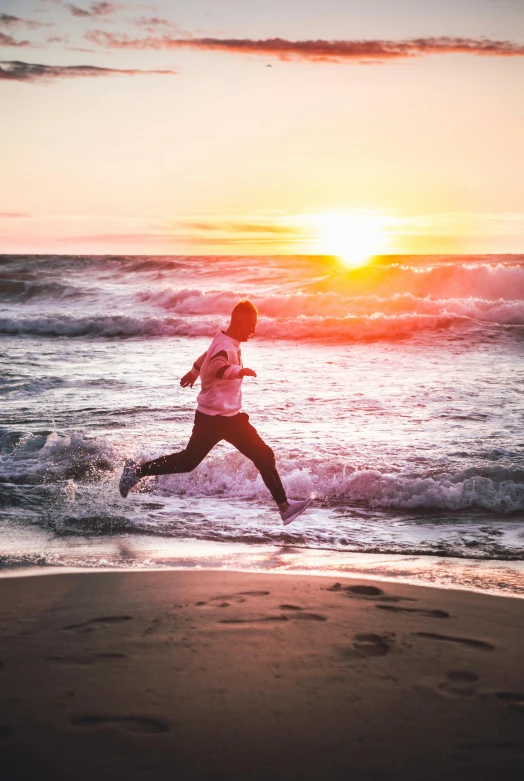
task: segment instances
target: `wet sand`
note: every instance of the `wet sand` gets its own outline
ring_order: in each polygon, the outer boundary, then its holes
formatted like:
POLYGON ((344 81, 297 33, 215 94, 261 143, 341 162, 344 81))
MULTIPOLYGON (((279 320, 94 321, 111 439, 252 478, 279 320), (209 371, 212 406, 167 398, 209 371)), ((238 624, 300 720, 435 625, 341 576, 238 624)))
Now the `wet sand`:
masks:
POLYGON ((524 777, 524 600, 360 579, 205 571, 75 573, 0 580, 0 767, 5 780, 93 781, 148 780, 342 779, 354 781, 470 779, 515 781, 524 777))

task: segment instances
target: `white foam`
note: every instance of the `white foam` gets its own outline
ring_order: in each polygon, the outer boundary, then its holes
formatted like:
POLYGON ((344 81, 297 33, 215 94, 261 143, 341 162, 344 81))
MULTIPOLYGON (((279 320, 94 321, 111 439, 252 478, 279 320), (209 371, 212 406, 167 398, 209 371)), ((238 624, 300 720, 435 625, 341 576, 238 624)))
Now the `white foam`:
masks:
MULTIPOLYGON (((301 316, 293 318, 260 318, 256 334, 273 339, 296 339, 301 340, 330 339, 340 341, 353 341, 405 337, 421 331, 435 331, 456 326, 468 328, 475 325, 467 317, 446 313, 433 315, 413 313, 387 315, 380 312, 372 315, 349 315, 345 317, 313 316, 301 316)), ((201 317, 197 319, 185 319, 169 317, 158 318, 150 316, 136 317, 121 315, 78 317, 63 315, 50 315, 37 317, 0 317, 0 333, 11 335, 35 335, 53 337, 119 338, 193 336, 212 336, 225 323, 220 317, 201 317)))
POLYGON ((57 314, 37 317, 8 317, 0 318, 0 333, 15 335, 29 334, 56 337, 64 336, 73 337, 102 337, 109 338, 118 337, 123 338, 147 336, 205 335, 213 332, 213 328, 206 322, 187 324, 185 320, 178 318, 135 317, 124 315, 102 315, 86 317, 78 317, 57 314))
MULTIPOLYGON (((329 317, 342 318, 350 316, 367 316, 380 315, 389 316, 405 314, 460 317, 501 324, 524 324, 524 301, 499 298, 477 298, 469 294, 465 297, 439 298, 432 296, 419 297, 411 293, 395 293, 390 297, 382 297, 375 294, 356 296, 350 296, 332 292, 294 293, 251 296, 262 317, 289 321, 305 317, 329 317)), ((214 314, 227 317, 233 307, 242 296, 242 292, 206 292, 194 289, 176 289, 170 287, 157 291, 149 291, 138 294, 139 300, 143 303, 153 304, 174 314, 196 316, 214 314)))
POLYGON ((100 471, 112 470, 118 457, 111 443, 103 437, 89 438, 78 432, 74 432, 64 437, 54 431, 47 435, 37 434, 26 434, 22 436, 9 447, 9 436, 4 434, 5 443, 1 463, 1 478, 15 482, 25 481, 33 483, 52 481, 74 477, 78 479, 98 479, 100 471))
MULTIPOLYGON (((280 457, 279 468, 288 494, 293 497, 303 497, 315 492, 322 501, 335 501, 350 505, 361 504, 371 508, 402 510, 460 510, 477 507, 503 514, 524 510, 524 474, 521 482, 501 467, 493 467, 488 477, 485 471, 461 470, 456 473, 443 473, 429 477, 412 474, 389 474, 374 470, 353 470, 342 463, 331 463, 327 468, 323 462, 310 462, 298 468, 294 460, 286 463, 286 457, 280 457)), ((268 493, 255 467, 238 454, 229 454, 219 462, 207 461, 196 471, 187 475, 170 475, 158 478, 159 491, 209 496, 220 495, 249 499, 267 499, 268 493)))
MULTIPOLYGON (((288 493, 293 497, 307 496, 314 492, 322 500, 364 505, 372 508, 404 510, 456 510, 478 507, 502 514, 524 510, 524 473, 495 464, 488 468, 451 471, 429 476, 412 472, 388 473, 377 470, 355 469, 344 462, 333 460, 329 463, 304 457, 301 466, 284 454, 279 454, 278 465, 288 493)), ((76 431, 64 437, 53 431, 44 441, 41 435, 25 435, 2 459, 2 477, 18 481, 24 478, 31 482, 73 478, 83 481, 98 480, 113 469, 116 482, 120 473, 123 457, 105 437, 88 438, 76 431)), ((268 493, 257 470, 252 463, 238 452, 223 452, 218 457, 210 456, 191 474, 167 475, 148 482, 160 492, 198 496, 228 496, 233 498, 267 500, 268 493)), ((156 454, 142 452, 134 455, 145 460, 156 454)))

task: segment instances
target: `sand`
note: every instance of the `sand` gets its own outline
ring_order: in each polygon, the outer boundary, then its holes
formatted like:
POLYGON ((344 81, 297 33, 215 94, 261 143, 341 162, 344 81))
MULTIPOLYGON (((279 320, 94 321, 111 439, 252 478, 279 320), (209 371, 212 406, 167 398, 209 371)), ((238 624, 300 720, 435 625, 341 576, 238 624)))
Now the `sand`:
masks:
POLYGON ((4 780, 61 781, 236 779, 341 779, 355 781, 470 779, 524 779, 524 600, 346 578, 201 571, 157 571, 66 574, 0 579, 0 775, 4 780))

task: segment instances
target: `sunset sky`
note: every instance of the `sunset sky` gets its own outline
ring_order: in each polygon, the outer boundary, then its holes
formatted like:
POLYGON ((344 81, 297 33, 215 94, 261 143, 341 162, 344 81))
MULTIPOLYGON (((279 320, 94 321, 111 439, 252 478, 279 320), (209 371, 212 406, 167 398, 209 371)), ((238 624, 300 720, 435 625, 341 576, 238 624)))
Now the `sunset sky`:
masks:
POLYGON ((374 225, 381 240, 372 251, 396 253, 469 253, 524 252, 523 148, 524 130, 524 2, 520 0, 270 0, 260 4, 239 0, 157 0, 151 3, 44 0, 0 0, 0 171, 0 253, 220 254, 331 253, 328 225, 374 225))

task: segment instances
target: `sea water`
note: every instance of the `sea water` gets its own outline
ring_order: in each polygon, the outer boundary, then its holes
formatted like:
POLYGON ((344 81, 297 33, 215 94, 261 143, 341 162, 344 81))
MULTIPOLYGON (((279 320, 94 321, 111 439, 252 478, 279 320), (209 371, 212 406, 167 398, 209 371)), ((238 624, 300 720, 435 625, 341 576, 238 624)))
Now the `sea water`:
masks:
POLYGON ((329 257, 0 256, 0 570, 5 573, 19 567, 220 566, 290 570, 346 571, 524 595, 524 256, 379 257, 361 268, 349 269, 329 257), (182 449, 191 434, 198 387, 182 389, 178 383, 218 330, 227 327, 232 306, 246 296, 260 309, 256 336, 242 346, 243 362, 258 375, 243 382, 244 411, 276 454, 278 468, 289 497, 317 496, 312 508, 289 527, 282 526, 276 507, 254 466, 227 443, 220 443, 193 473, 144 479, 124 500, 119 496, 118 481, 125 458, 150 459, 182 449))

